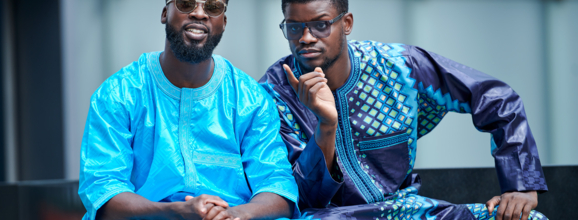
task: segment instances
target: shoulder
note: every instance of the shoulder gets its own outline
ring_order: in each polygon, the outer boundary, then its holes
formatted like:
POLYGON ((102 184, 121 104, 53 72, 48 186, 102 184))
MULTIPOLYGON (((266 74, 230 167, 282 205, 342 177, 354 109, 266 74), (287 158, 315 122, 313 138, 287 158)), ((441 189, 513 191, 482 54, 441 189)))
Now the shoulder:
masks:
POLYGON ((366 40, 368 41, 361 41, 351 40, 347 43, 355 50, 353 51, 358 53, 355 55, 366 55, 375 57, 379 55, 385 58, 392 57, 398 57, 403 56, 407 57, 412 55, 415 51, 417 47, 400 43, 384 43, 376 41, 366 40))
POLYGON ((266 70, 265 74, 259 81, 259 83, 263 84, 265 83, 273 85, 288 85, 285 70, 283 69, 283 65, 286 64, 292 69, 294 69, 294 60, 293 55, 289 55, 280 59, 274 63, 266 70))
POLYGON ((374 66, 381 66, 381 68, 394 69, 402 68, 403 69, 408 68, 412 69, 416 62, 424 59, 427 55, 427 51, 415 46, 398 43, 385 43, 374 41, 357 41, 353 40, 348 42, 353 51, 355 57, 358 57, 361 61, 363 67, 367 64, 374 66))
POLYGON ((224 70, 226 74, 225 79, 225 83, 230 83, 233 89, 236 94, 238 106, 245 108, 256 108, 270 101, 268 96, 265 90, 261 87, 257 81, 240 69, 234 66, 231 62, 224 58, 218 55, 214 55, 214 60, 215 58, 220 65, 224 65, 224 70))
POLYGON ((101 103, 103 102, 121 104, 130 104, 132 100, 133 102, 136 95, 140 95, 150 82, 150 62, 153 57, 158 56, 159 52, 155 52, 151 53, 146 53, 141 55, 139 59, 122 68, 105 80, 93 94, 90 101, 94 104, 96 102, 101 103))

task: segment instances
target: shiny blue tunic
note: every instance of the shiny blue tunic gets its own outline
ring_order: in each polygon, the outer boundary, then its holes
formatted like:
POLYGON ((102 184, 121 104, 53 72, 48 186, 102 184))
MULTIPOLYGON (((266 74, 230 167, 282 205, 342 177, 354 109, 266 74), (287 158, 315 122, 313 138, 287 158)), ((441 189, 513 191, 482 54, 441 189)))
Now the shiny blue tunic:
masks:
POLYGON ((159 60, 161 52, 145 53, 135 62, 125 67, 105 81, 92 96, 82 144, 79 194, 88 212, 83 219, 94 219, 98 209, 111 198, 122 192, 132 192, 154 201, 168 201, 183 200, 183 194, 195 196, 206 194, 218 196, 233 206, 248 203, 254 195, 264 192, 275 193, 297 203, 298 191, 287 157, 288 153, 279 133, 280 121, 275 104, 267 94, 254 80, 220 56, 213 55, 215 66, 211 80, 200 88, 179 88, 170 83, 162 71, 159 60))

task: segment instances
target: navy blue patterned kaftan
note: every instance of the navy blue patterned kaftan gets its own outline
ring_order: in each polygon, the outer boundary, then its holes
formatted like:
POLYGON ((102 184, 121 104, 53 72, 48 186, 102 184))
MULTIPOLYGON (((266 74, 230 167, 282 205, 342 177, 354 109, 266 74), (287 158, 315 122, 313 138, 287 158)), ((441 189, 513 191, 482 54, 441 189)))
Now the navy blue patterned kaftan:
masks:
MULTIPOLYGON (((329 173, 322 153, 313 137, 317 122, 316 116, 300 102, 292 87, 288 83, 282 64, 289 65, 297 78, 304 73, 292 55, 283 58, 269 68, 260 82, 276 102, 281 120, 281 134, 288 148, 290 161, 293 165, 294 175, 299 186, 299 205, 304 215, 317 218, 386 219, 489 219, 493 217, 482 204, 457 205, 417 195, 420 184, 419 176, 412 172, 416 155, 416 140, 433 130, 448 112, 469 113, 477 130, 492 133, 491 145, 502 192, 535 190, 541 192, 548 191, 534 139, 531 133, 521 99, 508 85, 490 76, 418 47, 399 44, 387 44, 371 41, 350 41, 348 49, 352 70, 346 83, 334 92, 339 121, 336 137, 336 171, 329 173)), ((547 219, 540 213, 532 210, 531 219, 547 219)))

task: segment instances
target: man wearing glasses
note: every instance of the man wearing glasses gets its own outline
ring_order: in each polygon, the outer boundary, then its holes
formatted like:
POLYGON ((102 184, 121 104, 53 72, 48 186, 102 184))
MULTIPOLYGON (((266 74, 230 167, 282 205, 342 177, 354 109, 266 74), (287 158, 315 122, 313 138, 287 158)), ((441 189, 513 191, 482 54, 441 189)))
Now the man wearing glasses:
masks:
POLYGON ((166 25, 166 40, 164 52, 144 53, 137 61, 125 67, 105 81, 92 97, 82 145, 79 194, 88 212, 83 219, 241 219, 291 217, 296 208, 298 191, 287 156, 286 148, 279 134, 279 118, 273 101, 256 82, 221 56, 211 54, 220 40, 227 22, 225 13, 227 2, 223 0, 196 1, 192 0, 169 0, 162 11, 161 22, 166 25))
POLYGON ((537 206, 537 193, 547 190, 535 142, 530 130, 521 99, 508 85, 490 76, 418 47, 399 44, 387 44, 371 41, 347 41, 345 37, 351 33, 353 26, 353 15, 348 12, 348 0, 282 0, 282 7, 285 19, 279 26, 288 40, 292 55, 283 58, 269 68, 260 82, 276 102, 281 119, 281 134, 288 148, 290 160, 299 189, 299 206, 305 215, 317 218, 391 219, 521 219, 547 219, 541 213, 531 210, 537 206), (476 129, 492 133, 492 150, 503 195, 492 198, 486 205, 478 204, 458 205, 417 195, 420 184, 419 176, 412 171, 416 155, 417 139, 429 133, 449 111, 471 114, 476 129))

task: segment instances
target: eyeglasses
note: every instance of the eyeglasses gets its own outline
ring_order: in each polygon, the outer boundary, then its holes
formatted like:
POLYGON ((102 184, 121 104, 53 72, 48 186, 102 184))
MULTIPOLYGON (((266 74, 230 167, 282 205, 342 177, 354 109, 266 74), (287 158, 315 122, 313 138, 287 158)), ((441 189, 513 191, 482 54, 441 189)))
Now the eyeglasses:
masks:
POLYGON ((314 21, 302 23, 284 23, 285 19, 279 26, 281 30, 282 30, 286 39, 291 40, 296 40, 300 39, 303 35, 305 27, 308 27, 311 34, 316 38, 324 38, 328 37, 331 33, 331 27, 333 23, 334 23, 345 15, 345 12, 333 19, 328 21, 314 21))
POLYGON ((197 7, 197 3, 199 3, 203 4, 203 9, 205 13, 209 16, 214 17, 220 16, 222 14, 226 11, 227 4, 223 2, 220 0, 208 0, 204 1, 196 0, 168 0, 166 3, 167 5, 173 1, 175 1, 175 3, 177 10, 181 12, 186 14, 190 13, 196 9, 197 7))

